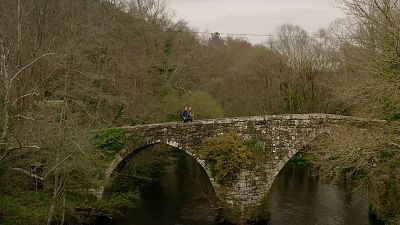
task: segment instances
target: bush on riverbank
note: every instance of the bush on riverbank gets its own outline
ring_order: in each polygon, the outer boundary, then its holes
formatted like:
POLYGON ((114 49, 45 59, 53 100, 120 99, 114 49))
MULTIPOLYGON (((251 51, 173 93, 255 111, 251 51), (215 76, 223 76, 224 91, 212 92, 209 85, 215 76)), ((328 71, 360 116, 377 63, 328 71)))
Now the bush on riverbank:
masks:
POLYGON ((109 219, 113 219, 125 216, 125 211, 132 208, 136 207, 139 203, 139 197, 138 193, 134 192, 128 192, 126 193, 114 193, 107 199, 102 199, 97 201, 94 206, 92 210, 91 216, 97 218, 105 217, 109 219))
POLYGON ((370 214, 388 224, 395 224, 395 217, 400 214, 400 150, 398 142, 398 134, 396 129, 391 130, 383 129, 376 127, 372 129, 366 129, 361 132, 357 132, 352 128, 348 127, 339 129, 329 135, 322 135, 314 140, 307 151, 307 155, 313 166, 321 177, 331 180, 337 180, 343 177, 350 178, 355 188, 364 185, 368 187, 368 196, 370 204, 370 214))
MULTIPOLYGON (((0 195, 0 224, 5 225, 28 225, 47 224, 49 209, 52 198, 51 194, 43 191, 31 191, 15 188, 11 193, 0 195)), ((72 193, 66 200, 66 205, 62 207, 62 202, 58 202, 57 208, 64 208, 65 212, 65 221, 68 221, 68 224, 83 224, 86 218, 81 218, 80 215, 75 213, 75 208, 84 204, 86 200, 79 196, 72 197, 72 193)), ((62 220, 62 214, 60 213, 55 215, 54 221, 58 223, 62 220)))

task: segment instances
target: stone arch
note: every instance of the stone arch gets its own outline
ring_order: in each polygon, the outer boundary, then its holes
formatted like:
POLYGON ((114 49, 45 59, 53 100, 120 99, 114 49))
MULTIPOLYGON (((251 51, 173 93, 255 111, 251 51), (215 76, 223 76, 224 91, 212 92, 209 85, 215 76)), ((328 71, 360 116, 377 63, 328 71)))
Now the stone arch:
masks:
POLYGON ((306 147, 315 140, 320 137, 324 135, 329 135, 330 131, 329 129, 320 129, 322 130, 318 130, 313 133, 309 134, 309 136, 302 138, 300 137, 301 139, 296 146, 293 147, 289 149, 288 150, 287 154, 282 158, 274 165, 274 170, 273 168, 272 173, 269 174, 270 178, 269 186, 268 191, 269 192, 272 187, 272 186, 276 179, 279 174, 285 166, 293 157, 295 155, 305 148, 306 147))
POLYGON ((111 178, 115 172, 117 172, 125 166, 133 157, 146 149, 151 146, 159 144, 164 144, 178 149, 193 157, 202 167, 206 172, 210 180, 213 180, 211 176, 210 170, 203 159, 199 156, 194 153, 178 143, 178 142, 166 140, 164 141, 159 140, 155 140, 144 143, 139 144, 139 145, 132 148, 126 148, 120 151, 112 162, 108 168, 106 172, 106 179, 111 178))
POLYGON ((138 154, 144 151, 148 148, 155 145, 160 144, 164 144, 178 149, 190 156, 198 163, 205 172, 213 188, 213 192, 217 195, 217 190, 218 184, 215 183, 213 178, 212 178, 210 170, 203 159, 202 159, 187 148, 175 141, 167 140, 148 140, 150 141, 143 142, 132 148, 126 148, 122 150, 118 153, 113 161, 108 168, 105 175, 106 179, 112 178, 117 172, 121 171, 126 164, 133 158, 138 154))
POLYGON ((115 159, 108 168, 105 178, 110 178, 115 169, 123 164, 125 160, 152 145, 162 143, 175 147, 194 157, 206 172, 217 196, 225 205, 240 206, 244 205, 251 210, 260 205, 260 199, 267 195, 278 174, 291 158, 305 146, 323 133, 334 134, 336 128, 346 126, 354 127, 358 129, 365 129, 376 126, 385 126, 388 122, 325 114, 294 114, 290 115, 278 115, 232 118, 225 118, 209 120, 201 120, 190 123, 163 123, 121 127, 126 134, 136 134, 141 138, 134 148, 127 148, 118 153, 115 159), (253 138, 262 143, 265 155, 262 167, 256 171, 243 171, 239 176, 238 181, 231 186, 216 183, 213 179, 209 169, 201 156, 201 146, 206 138, 225 133, 232 129, 236 130, 241 136, 253 138))

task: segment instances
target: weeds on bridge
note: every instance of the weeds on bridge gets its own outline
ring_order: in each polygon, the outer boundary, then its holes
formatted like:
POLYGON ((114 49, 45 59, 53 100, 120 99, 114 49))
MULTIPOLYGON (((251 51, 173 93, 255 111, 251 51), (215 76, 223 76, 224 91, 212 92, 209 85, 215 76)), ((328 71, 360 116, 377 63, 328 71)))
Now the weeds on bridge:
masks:
POLYGON ((250 168, 254 166, 256 152, 260 151, 261 146, 255 139, 247 140, 240 136, 234 131, 218 136, 209 138, 205 140, 201 152, 202 155, 205 159, 207 164, 210 166, 211 172, 216 182, 225 185, 231 185, 236 180, 238 175, 242 169, 250 168))
POLYGON ((119 128, 109 128, 107 129, 101 130, 96 134, 94 139, 96 147, 102 149, 109 151, 117 152, 123 148, 126 142, 126 138, 123 129, 119 128))

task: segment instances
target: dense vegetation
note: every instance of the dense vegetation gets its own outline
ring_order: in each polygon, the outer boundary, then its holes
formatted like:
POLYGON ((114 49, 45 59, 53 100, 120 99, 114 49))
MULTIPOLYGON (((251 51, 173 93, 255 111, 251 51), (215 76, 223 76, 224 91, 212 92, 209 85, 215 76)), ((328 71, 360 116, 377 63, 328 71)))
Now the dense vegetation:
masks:
POLYGON ((237 179, 237 175, 243 170, 248 169, 253 166, 255 159, 255 151, 244 138, 239 136, 236 132, 232 131, 232 132, 218 136, 209 138, 204 141, 203 147, 201 153, 209 166, 213 177, 214 177, 216 182, 221 183, 219 184, 229 185, 237 179))
POLYGON ((399 146, 392 140, 398 140, 399 131, 396 123, 391 130, 386 127, 375 127, 372 132, 369 130, 355 132, 354 128, 347 128, 337 129, 336 134, 327 135, 323 135, 314 140, 310 145, 311 151, 307 151, 306 158, 317 171, 325 178, 330 181, 340 180, 344 179, 352 182, 352 184, 356 189, 363 185, 368 186, 368 196, 370 204, 370 215, 384 221, 388 224, 399 224, 400 200, 400 172, 399 168, 400 162, 399 146))
MULTIPOLYGON (((93 130, 125 125, 176 120, 180 108, 188 103, 194 107, 196 119, 213 117, 289 113, 331 113, 389 120, 400 120, 400 52, 400 9, 398 0, 343 0, 339 3, 348 14, 347 18, 336 21, 329 27, 318 32, 319 39, 311 38, 302 28, 292 25, 283 25, 278 28, 278 36, 267 40, 265 45, 252 45, 244 39, 229 37, 223 38, 217 33, 207 36, 199 36, 182 21, 174 22, 165 6, 156 0, 128 1, 125 5, 103 0, 38 0, 32 1, 2 0, 0 6, 0 176, 0 224, 75 224, 83 222, 74 212, 75 208, 95 204, 91 188, 99 186, 109 152, 120 149, 125 140, 117 130, 107 130, 94 137, 93 130), (100 152, 96 147, 109 149, 100 152)), ((399 165, 387 158, 399 159, 399 146, 396 142, 381 153, 376 163, 383 163, 390 178, 375 185, 377 194, 386 198, 400 187, 399 165)), ((386 204, 380 197, 377 201, 379 215, 386 214, 392 219, 400 214, 399 201, 386 204)), ((109 201, 111 205, 119 205, 113 200, 122 198, 117 196, 109 201)), ((374 170, 368 181, 375 184, 374 170)), ((334 165, 328 155, 324 163, 334 165)), ((101 201, 102 209, 109 208, 101 201)), ((356 160, 352 165, 359 165, 356 160)))

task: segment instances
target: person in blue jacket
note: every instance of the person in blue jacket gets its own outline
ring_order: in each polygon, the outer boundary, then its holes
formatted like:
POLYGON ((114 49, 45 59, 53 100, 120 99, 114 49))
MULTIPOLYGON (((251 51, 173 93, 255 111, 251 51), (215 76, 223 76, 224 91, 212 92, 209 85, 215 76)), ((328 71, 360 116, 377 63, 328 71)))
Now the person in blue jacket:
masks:
POLYGON ((186 124, 187 120, 187 119, 189 115, 188 111, 188 107, 186 106, 182 112, 180 112, 180 117, 182 118, 183 122, 185 122, 186 124))
POLYGON ((181 117, 184 123, 190 122, 194 121, 192 120, 191 111, 191 107, 186 107, 188 106, 184 107, 184 110, 180 113, 180 117, 181 117))

